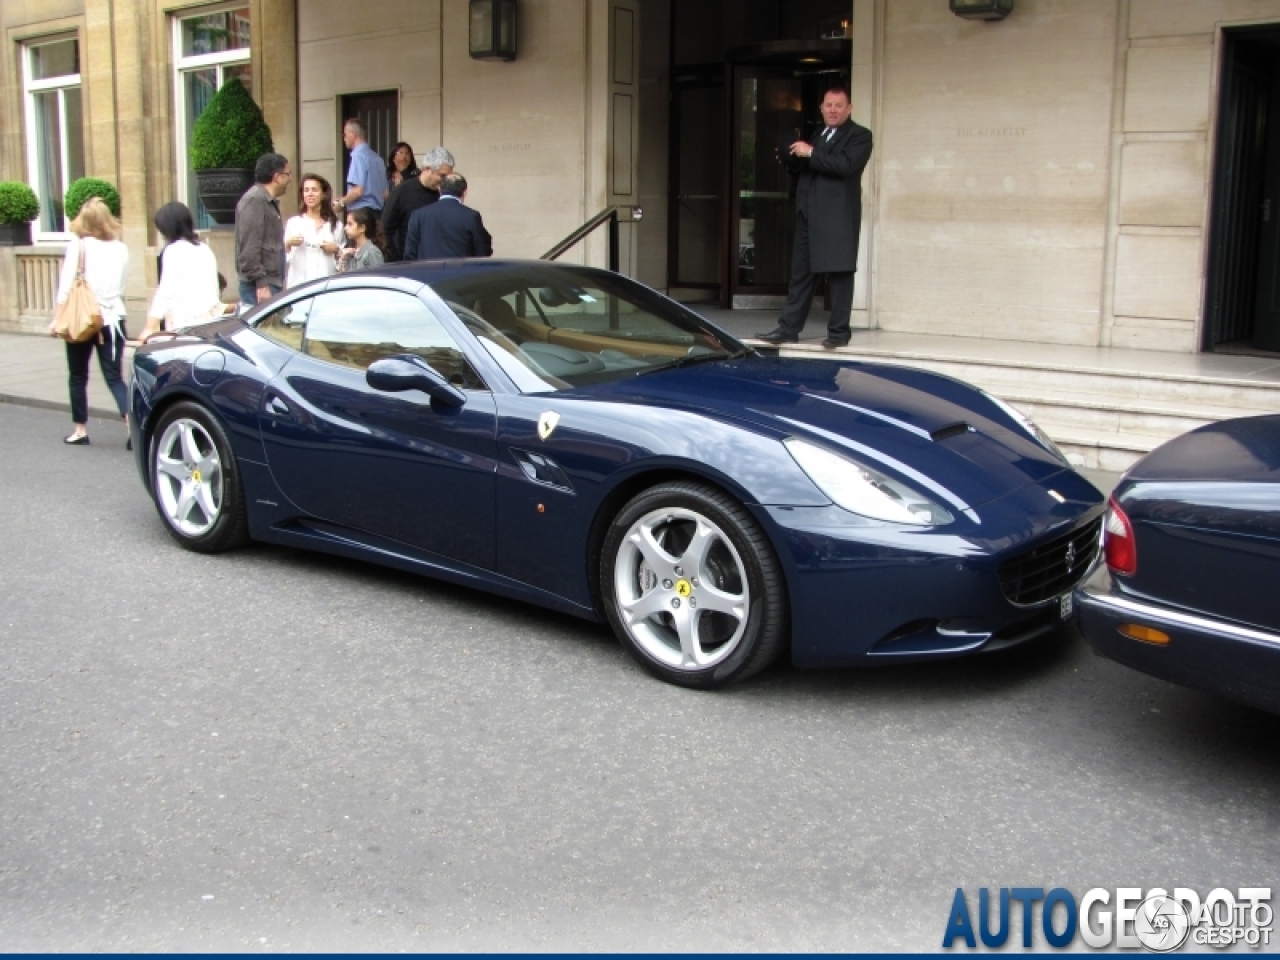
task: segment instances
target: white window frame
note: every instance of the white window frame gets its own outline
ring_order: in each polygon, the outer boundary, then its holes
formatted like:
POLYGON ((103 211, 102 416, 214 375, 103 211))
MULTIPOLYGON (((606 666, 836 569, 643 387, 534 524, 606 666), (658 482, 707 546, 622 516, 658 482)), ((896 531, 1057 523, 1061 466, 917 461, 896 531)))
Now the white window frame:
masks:
POLYGON ((217 71, 216 89, 220 89, 225 80, 225 67, 251 65, 251 48, 247 47, 207 54, 182 56, 183 21, 250 7, 248 0, 233 0, 228 2, 195 8, 185 8, 171 14, 171 33, 173 68, 172 80, 175 132, 175 193, 197 213, 193 198, 187 195, 189 167, 188 152, 190 132, 187 128, 186 100, 183 73, 214 67, 217 71))
MULTIPOLYGON (((41 194, 40 179, 37 174, 39 158, 36 94, 51 91, 58 91, 58 120, 60 131, 60 150, 61 180, 65 188, 70 186, 70 164, 66 140, 66 108, 64 90, 80 87, 82 94, 82 144, 83 148, 84 117, 83 92, 80 72, 37 81, 33 76, 33 56, 35 48, 71 40, 80 41, 78 33, 72 32, 25 40, 21 43, 21 52, 27 155, 28 182, 43 207, 45 198, 41 194)), ((43 231, 38 217, 33 226, 32 235, 34 242, 66 242, 72 238, 69 231, 43 231)))

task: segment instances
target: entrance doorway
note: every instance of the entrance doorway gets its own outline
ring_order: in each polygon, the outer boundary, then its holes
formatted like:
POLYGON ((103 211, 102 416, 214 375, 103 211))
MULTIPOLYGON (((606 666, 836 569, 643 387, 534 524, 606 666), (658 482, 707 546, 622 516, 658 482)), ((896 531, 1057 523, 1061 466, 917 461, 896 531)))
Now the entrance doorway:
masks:
MULTIPOLYGON (((352 118, 360 120, 366 130, 368 144, 385 162, 389 162, 394 145, 398 142, 398 119, 399 91, 389 91, 344 95, 341 99, 342 116, 340 123, 352 118)), ((345 192, 346 177, 350 164, 350 153, 342 142, 341 125, 338 132, 342 161, 343 186, 334 185, 339 197, 345 192)))
POLYGON ((777 307, 784 299, 789 279, 794 223, 795 184, 780 162, 779 149, 822 128, 819 106, 826 84, 849 81, 852 55, 849 29, 852 13, 851 0, 684 0, 672 4, 670 135, 667 286, 677 299, 715 301, 726 307, 777 307))
POLYGON ((728 203, 730 248, 727 294, 734 308, 779 308, 789 285, 795 211, 795 181, 781 161, 791 143, 801 139, 810 141, 825 126, 819 110, 825 87, 834 82, 848 82, 849 41, 824 41, 821 47, 787 41, 732 52, 733 99, 728 203))
POLYGON ((1280 352, 1280 30, 1280 26, 1225 31, 1214 183, 1204 348, 1210 350, 1253 350, 1280 352))

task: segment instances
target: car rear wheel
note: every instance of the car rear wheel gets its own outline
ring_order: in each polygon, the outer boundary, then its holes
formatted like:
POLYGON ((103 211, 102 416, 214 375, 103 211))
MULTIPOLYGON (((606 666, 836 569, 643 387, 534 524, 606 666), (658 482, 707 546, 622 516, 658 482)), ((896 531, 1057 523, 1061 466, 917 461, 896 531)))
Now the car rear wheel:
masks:
POLYGON ((718 489, 692 482, 669 482, 650 488, 632 499, 615 518, 605 539, 600 571, 605 611, 623 646, 648 670, 668 682, 699 688, 722 687, 752 675, 770 664, 784 649, 788 621, 785 585, 778 562, 766 535, 742 505, 718 489))
POLYGON ((155 504, 171 535, 185 548, 204 553, 221 552, 244 544, 248 539, 244 501, 238 468, 228 439, 219 421, 199 404, 183 401, 164 412, 154 432, 150 453, 151 486, 155 504))

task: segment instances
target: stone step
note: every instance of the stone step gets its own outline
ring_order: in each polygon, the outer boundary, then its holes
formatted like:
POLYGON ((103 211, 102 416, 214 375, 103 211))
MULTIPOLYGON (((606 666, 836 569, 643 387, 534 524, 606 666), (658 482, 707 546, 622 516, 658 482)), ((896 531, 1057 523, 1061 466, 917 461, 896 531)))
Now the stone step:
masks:
MULTIPOLYGON (((1280 382, 1135 370, 1076 366, 1046 362, 1025 362, 854 347, 835 354, 844 358, 916 367, 951 376, 977 386, 1005 400, 1033 419, 1078 467, 1121 472, 1163 442, 1202 425, 1224 419, 1280 412, 1280 382)), ((783 355, 802 357, 833 356, 816 345, 802 344, 782 348, 783 355)))
MULTIPOLYGON (((1140 370, 1085 368, 1062 364, 1021 362, 856 348, 834 354, 842 358, 911 366, 942 373, 974 384, 1000 396, 1027 391, 1027 384, 1034 383, 1037 391, 1051 390, 1058 395, 1099 397, 1126 404, 1173 404, 1197 410, 1207 408, 1206 419, 1220 419, 1252 412, 1280 412, 1280 383, 1219 377, 1194 376, 1140 370)), ((781 354, 796 357, 833 356, 831 352, 803 344, 784 347, 781 354)))

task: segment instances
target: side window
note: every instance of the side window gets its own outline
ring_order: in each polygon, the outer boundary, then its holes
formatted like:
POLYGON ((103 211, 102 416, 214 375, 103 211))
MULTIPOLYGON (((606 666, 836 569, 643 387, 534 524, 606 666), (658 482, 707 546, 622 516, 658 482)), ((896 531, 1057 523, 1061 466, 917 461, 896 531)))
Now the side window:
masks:
POLYGON ((363 370, 378 359, 399 354, 411 354, 421 357, 450 382, 464 389, 487 389, 453 338, 420 300, 410 295, 394 291, 374 289, 345 289, 315 296, 306 326, 305 352, 319 359, 363 370))
POLYGON ((279 308, 265 315, 256 322, 254 327, 259 333, 280 344, 299 351, 303 349, 304 334, 308 313, 314 298, 305 298, 279 308))

